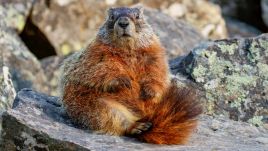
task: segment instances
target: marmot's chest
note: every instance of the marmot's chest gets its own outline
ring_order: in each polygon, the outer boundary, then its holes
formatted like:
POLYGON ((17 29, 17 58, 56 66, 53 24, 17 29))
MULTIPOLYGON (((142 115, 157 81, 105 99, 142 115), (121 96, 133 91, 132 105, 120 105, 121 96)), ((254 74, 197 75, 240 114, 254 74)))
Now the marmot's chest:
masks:
POLYGON ((148 72, 149 72, 148 68, 154 64, 157 64, 156 59, 157 58, 149 55, 143 54, 137 54, 139 55, 129 57, 124 59, 125 69, 128 70, 132 70, 129 72, 133 72, 136 75, 142 75, 147 73, 148 72))

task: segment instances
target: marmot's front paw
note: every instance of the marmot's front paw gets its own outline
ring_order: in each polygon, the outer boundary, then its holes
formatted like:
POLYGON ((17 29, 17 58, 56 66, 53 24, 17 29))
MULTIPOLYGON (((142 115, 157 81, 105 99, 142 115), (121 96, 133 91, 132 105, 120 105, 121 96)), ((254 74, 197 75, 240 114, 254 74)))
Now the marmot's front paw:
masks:
POLYGON ((103 91, 106 92, 113 93, 117 92, 121 89, 126 88, 130 89, 131 87, 131 81, 128 77, 122 76, 120 77, 119 77, 110 81, 105 87, 104 85, 103 91))
POLYGON ((151 87, 147 86, 143 86, 141 89, 141 94, 140 95, 141 99, 145 100, 153 98, 157 95, 157 92, 152 89, 151 87))
POLYGON ((142 133, 147 131, 152 127, 152 123, 148 122, 136 122, 132 127, 127 130, 126 134, 131 135, 138 135, 142 134, 142 133))

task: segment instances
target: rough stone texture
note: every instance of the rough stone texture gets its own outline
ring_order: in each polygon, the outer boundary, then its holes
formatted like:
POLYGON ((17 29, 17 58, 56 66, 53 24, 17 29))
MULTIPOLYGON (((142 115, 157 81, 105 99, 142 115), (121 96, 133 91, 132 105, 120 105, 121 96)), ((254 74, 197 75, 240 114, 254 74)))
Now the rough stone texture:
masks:
POLYGON ((47 83, 49 87, 49 92, 48 94, 55 96, 59 96, 58 89, 60 70, 59 72, 60 66, 64 58, 63 57, 55 56, 50 56, 52 57, 48 57, 41 60, 41 64, 45 74, 47 78, 47 83))
POLYGON ((268 0, 261 0, 262 15, 263 20, 267 27, 268 27, 268 0))
MULTIPOLYGON (((28 49, 21 40, 17 34, 14 29, 9 26, 8 25, 6 21, 1 19, 0 22, 0 52, 3 57, 3 60, 5 64, 10 70, 11 75, 14 86, 17 91, 23 88, 27 88, 31 87, 35 89, 43 92, 47 92, 46 81, 43 71, 40 64, 36 58, 28 49), (35 83, 34 85, 32 84, 35 83)), ((5 10, 1 9, 0 10, 0 18, 5 18, 3 15, 5 10)))
POLYGON ((224 115, 232 119, 246 121, 255 125, 268 127, 268 74, 268 34, 263 35, 255 38, 223 40, 202 44, 193 50, 187 57, 182 60, 180 64, 172 68, 174 73, 178 72, 189 76, 189 78, 196 82, 204 93, 204 99, 206 103, 207 114, 224 115))
POLYGON ((225 151, 234 150, 249 151, 253 150, 264 151, 267 149, 268 141, 267 143, 268 135, 267 130, 250 125, 246 123, 232 121, 222 117, 213 118, 205 115, 200 118, 200 124, 196 132, 188 145, 176 145, 162 146, 142 143, 130 138, 95 134, 91 132, 75 128, 71 123, 57 101, 58 98, 49 96, 35 92, 29 89, 24 89, 18 93, 13 109, 7 111, 3 117, 3 141, 1 145, 3 151, 28 150, 48 150, 52 151, 69 150, 141 150, 160 150, 174 150, 189 151, 193 150, 197 151, 210 150, 225 151))
POLYGON ((29 14, 35 0, 23 0, 25 1, 17 0, 1 0, 0 3, 0 11, 1 15, 6 16, 3 18, 1 18, 1 20, 4 19, 4 20, 9 28, 13 28, 14 29, 18 32, 21 32, 23 29, 26 22, 26 20, 29 14))
POLYGON ((170 58, 174 58, 181 55, 185 55, 189 53, 197 44, 204 40, 200 34, 189 24, 188 24, 182 20, 178 21, 179 20, 175 20, 171 17, 160 12, 156 10, 147 8, 144 12, 145 15, 148 22, 153 28, 155 32, 159 37, 169 57, 170 58))
POLYGON ((166 13, 175 18, 183 19, 185 20, 198 29, 203 36, 207 38, 214 39, 221 39, 226 38, 228 37, 227 30, 225 24, 225 22, 221 14, 221 8, 216 5, 206 0, 172 0, 168 1, 158 0, 144 0, 141 2, 143 2, 149 6, 153 6, 156 5, 156 7, 166 13))
POLYGON ((228 32, 230 38, 234 38, 249 37, 254 37, 259 35, 263 33, 262 32, 254 27, 247 24, 243 22, 241 22, 238 20, 231 18, 226 17, 225 19, 226 23, 226 25, 228 32))
POLYGON ((2 54, 0 54, 0 115, 6 110, 9 108, 11 108, 16 95, 16 94, 11 78, 8 67, 4 65, 3 58, 2 54))
MULTIPOLYGON (((106 9, 113 6, 129 6, 140 1, 125 1, 121 0, 115 1, 107 1, 102 0, 98 1, 88 0, 83 1, 55 0, 48 3, 44 1, 38 1, 34 6, 32 18, 33 21, 47 37, 57 51, 58 54, 63 55, 67 54, 75 50, 79 50, 87 45, 95 36, 98 29, 103 22, 106 13, 106 9)), ((188 49, 192 49, 195 44, 199 43, 202 38, 190 25, 179 20, 175 21, 168 16, 164 16, 161 12, 155 11, 147 12, 147 14, 151 20, 152 25, 162 41, 168 45, 172 56, 173 54, 180 55, 189 53, 188 49), (174 40, 166 39, 166 35, 174 35, 177 34, 177 37, 172 36, 174 40), (184 43, 179 41, 183 39, 190 42, 184 43)), ((226 32, 225 26, 222 25, 224 22, 221 17, 217 7, 211 4, 205 5, 204 7, 200 7, 200 5, 208 2, 197 0, 201 2, 197 3, 192 1, 182 5, 187 5, 188 12, 180 19, 184 19, 188 22, 196 22, 194 25, 202 26, 202 33, 212 34, 214 30, 218 32, 226 32), (207 13, 208 9, 212 11, 211 13, 207 13), (195 12, 197 8, 199 8, 199 12, 195 12), (196 14, 200 13, 200 15, 196 14)), ((159 8, 163 11, 173 3, 167 3, 163 1, 142 1, 147 6, 155 8, 159 8)), ((219 36, 216 38, 222 38, 227 36, 224 33, 223 36, 219 36)))
MULTIPOLYGON (((13 85, 9 71, 9 68, 6 66, 4 64, 3 60, 4 60, 2 55, 0 52, 0 133, 1 135, 2 125, 2 113, 8 109, 12 107, 14 99, 15 99, 16 93, 14 88, 13 85)), ((0 136, 0 140, 1 142, 1 138, 0 136)))

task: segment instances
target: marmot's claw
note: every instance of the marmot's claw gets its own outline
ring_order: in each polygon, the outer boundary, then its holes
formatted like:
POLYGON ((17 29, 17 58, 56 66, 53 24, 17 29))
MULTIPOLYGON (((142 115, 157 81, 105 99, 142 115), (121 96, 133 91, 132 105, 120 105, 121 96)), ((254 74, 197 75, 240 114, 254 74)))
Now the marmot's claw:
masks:
POLYGON ((131 89, 131 82, 129 78, 128 77, 124 77, 122 76, 110 81, 108 85, 103 89, 105 93, 106 92, 113 93, 117 92, 121 89, 126 88, 131 89))
POLYGON ((141 134, 146 131, 147 131, 152 127, 152 123, 150 122, 141 123, 143 122, 139 122, 135 123, 135 126, 130 130, 130 134, 133 135, 137 135, 141 134))

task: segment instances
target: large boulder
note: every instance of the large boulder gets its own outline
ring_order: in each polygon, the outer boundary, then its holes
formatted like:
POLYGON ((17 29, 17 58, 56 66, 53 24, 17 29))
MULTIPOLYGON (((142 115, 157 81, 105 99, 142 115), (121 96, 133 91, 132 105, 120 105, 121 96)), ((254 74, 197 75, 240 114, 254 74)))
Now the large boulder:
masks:
POLYGON ((268 34, 265 34, 258 37, 242 39, 219 40, 214 42, 203 43, 192 51, 188 56, 180 60, 179 64, 172 64, 173 73, 177 73, 187 75, 189 79, 193 80, 199 87, 202 90, 206 104, 207 113, 215 115, 224 115, 232 119, 237 120, 246 121, 258 126, 268 126, 268 67, 268 34))
POLYGON ((48 96, 28 89, 24 89, 19 92, 15 101, 13 109, 7 111, 3 117, 3 141, 0 148, 4 151, 27 150, 47 150, 54 151, 67 150, 72 151, 79 150, 83 151, 96 150, 159 150, 174 150, 189 151, 193 150, 197 151, 210 150, 241 150, 245 151, 256 150, 264 150, 267 148, 268 140, 268 133, 265 129, 252 126, 246 123, 232 121, 223 117, 213 118, 209 116, 204 116, 200 117, 200 124, 196 132, 188 145, 173 145, 169 146, 161 145, 153 145, 139 142, 130 138, 104 135, 96 134, 90 131, 76 128, 76 126, 72 124, 59 103, 57 97, 48 96))
MULTIPOLYGON (((129 6, 139 1, 124 1, 120 0, 116 1, 95 1, 91 0, 79 1, 69 1, 55 0, 48 3, 45 1, 38 1, 34 6, 31 19, 36 26, 43 32, 56 50, 58 55, 65 55, 71 52, 85 47, 95 36, 98 29, 103 22, 107 8, 114 6, 129 6)), ((146 13, 148 21, 150 22, 155 31, 160 37, 161 41, 167 46, 171 57, 175 55, 183 55, 188 53, 191 48, 202 40, 203 40, 202 36, 188 23, 186 23, 181 20, 163 14, 164 10, 158 11, 150 9, 147 9, 146 13), (171 34, 171 38, 167 36, 171 34)), ((206 30, 199 33, 211 33, 211 30, 215 30, 225 32, 225 29, 221 29, 220 25, 223 20, 217 20, 221 17, 219 11, 215 18, 215 12, 208 15, 211 19, 209 23, 205 22, 206 15, 193 18, 192 16, 198 16, 193 14, 185 17, 185 20, 193 20, 203 18, 201 23, 197 23, 192 25, 205 26, 206 30), (215 22, 211 23, 213 18, 215 22)), ((142 2, 147 6, 155 8, 161 8, 164 3, 163 1, 155 3, 147 1, 142 2)), ((186 5, 190 8, 192 4, 197 8, 201 8, 198 3, 191 2, 193 3, 186 5)), ((201 14, 206 14, 210 7, 198 12, 201 14)), ((188 11, 189 13, 196 10, 194 9, 188 11)), ((225 35, 218 38, 226 37, 225 35)), ((207 3, 202 0, 204 4, 207 3)), ((212 8, 217 7, 213 5, 212 8)), ((170 4, 164 7, 168 7, 170 4)))
MULTIPOLYGON (((4 64, 9 68, 14 86, 17 91, 23 88, 30 88, 30 87, 43 92, 47 92, 46 81, 43 71, 39 62, 36 58, 28 49, 21 40, 17 33, 15 29, 19 29, 10 25, 11 19, 5 17, 10 10, 9 7, 5 8, 0 5, 0 52, 3 58, 4 64)), ((20 5, 14 5, 20 8, 20 7, 24 8, 20 5)), ((12 12, 16 14, 18 12, 12 12)), ((11 10, 15 8, 10 8, 11 10)), ((3 3, 7 1, 3 1, 3 3)))

